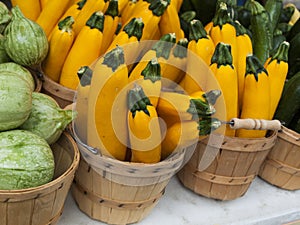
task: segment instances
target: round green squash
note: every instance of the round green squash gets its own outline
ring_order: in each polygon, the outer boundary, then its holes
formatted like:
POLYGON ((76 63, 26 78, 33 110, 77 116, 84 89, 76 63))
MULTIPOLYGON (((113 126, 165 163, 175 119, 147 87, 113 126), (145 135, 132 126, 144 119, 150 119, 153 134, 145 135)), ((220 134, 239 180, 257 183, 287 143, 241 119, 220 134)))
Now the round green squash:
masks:
POLYGON ((5 63, 1 63, 0 66, 0 75, 3 73, 10 75, 9 74, 22 77, 24 79, 28 82, 28 86, 29 85, 31 90, 34 91, 35 87, 35 82, 33 77, 29 70, 23 66, 20 65, 14 62, 7 62, 5 63))
POLYGON ((30 114, 28 118, 20 127, 20 129, 28 130, 40 136, 46 140, 48 144, 52 144, 56 142, 59 138, 67 126, 76 116, 78 112, 71 110, 61 109, 53 98, 45 94, 37 92, 32 92, 32 109, 30 114))
POLYGON ((23 130, 11 130, 9 131, 0 132, 0 189, 5 190, 24 189, 39 186, 47 183, 53 180, 55 164, 52 150, 45 140, 32 132, 23 130))
POLYGON ((1 72, 0 77, 0 131, 3 131, 17 128, 18 127, 27 120, 31 112, 32 104, 32 92, 31 88, 28 83, 25 79, 19 76, 12 75, 9 73, 1 72))
POLYGON ((49 47, 47 38, 45 33, 41 26, 27 18, 23 15, 19 7, 17 5, 11 9, 12 17, 10 23, 6 27, 4 31, 5 41, 5 49, 9 57, 15 62, 21 65, 26 66, 36 66, 40 64, 46 56, 48 52, 49 47))

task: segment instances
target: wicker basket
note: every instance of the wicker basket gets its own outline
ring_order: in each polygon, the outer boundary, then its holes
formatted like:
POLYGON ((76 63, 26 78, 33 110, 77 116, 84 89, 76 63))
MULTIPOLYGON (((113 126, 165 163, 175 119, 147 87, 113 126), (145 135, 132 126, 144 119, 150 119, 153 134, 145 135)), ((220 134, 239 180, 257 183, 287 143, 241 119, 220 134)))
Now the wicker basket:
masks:
POLYGON ((52 80, 48 77, 45 74, 43 77, 42 88, 42 92, 48 95, 49 95, 55 99, 61 108, 64 108, 72 103, 73 103, 76 92, 76 91, 63 86, 52 80))
POLYGON ((74 177, 74 175, 79 163, 79 151, 76 144, 69 134, 65 132, 57 142, 51 146, 54 154, 56 167, 55 168, 55 176, 52 181, 44 185, 33 188, 7 191, 8 190, 0 190, 0 225, 56 225, 62 213, 64 204, 66 198, 74 177))
POLYGON ((42 80, 35 74, 33 74, 33 76, 35 83, 35 90, 33 91, 37 92, 41 92, 42 86, 42 80))
POLYGON ((75 175, 74 183, 72 186, 72 194, 79 208, 91 218, 110 224, 126 224, 135 223, 146 217, 155 206, 163 194, 167 185, 172 177, 192 155, 195 145, 177 152, 163 161, 153 164, 131 163, 121 161, 98 154, 96 156, 80 143, 78 143, 79 148, 82 156, 80 162, 79 167, 75 175))
POLYGON ((259 176, 264 180, 270 183, 283 189, 290 190, 296 190, 300 189, 300 134, 293 131, 285 127, 283 127, 282 131, 278 133, 278 142, 271 150, 265 161, 262 166, 259 172, 259 176))
POLYGON ((199 142, 194 154, 186 165, 178 172, 178 176, 183 185, 189 189, 200 195, 219 200, 232 200, 240 197, 244 195, 248 189, 251 183, 258 173, 259 169, 271 148, 275 143, 277 135, 277 132, 271 132, 270 136, 266 138, 259 138, 251 139, 231 137, 226 137, 216 134, 212 134, 207 138, 199 142), (205 169, 199 169, 201 160, 206 156, 207 152, 211 152, 213 151, 217 152, 216 158, 212 159, 212 163, 205 169))

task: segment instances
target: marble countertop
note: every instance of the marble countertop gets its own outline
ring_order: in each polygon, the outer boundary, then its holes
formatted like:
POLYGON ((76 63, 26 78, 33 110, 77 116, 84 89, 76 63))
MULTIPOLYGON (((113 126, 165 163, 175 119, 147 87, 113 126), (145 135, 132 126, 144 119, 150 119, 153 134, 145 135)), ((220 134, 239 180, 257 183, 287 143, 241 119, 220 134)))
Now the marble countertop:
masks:
MULTIPOLYGON (((137 224, 140 225, 163 225, 167 224, 176 225, 264 225, 279 225, 300 219, 300 190, 296 191, 289 191, 278 188, 269 184, 257 177, 252 183, 245 195, 237 199, 229 201, 219 201, 200 196, 182 186, 177 177, 173 177, 168 185, 164 194, 156 206, 146 218, 137 224)), ((70 193, 66 200, 64 211, 59 221, 58 225, 104 225, 104 223, 91 219, 79 210, 70 193)))

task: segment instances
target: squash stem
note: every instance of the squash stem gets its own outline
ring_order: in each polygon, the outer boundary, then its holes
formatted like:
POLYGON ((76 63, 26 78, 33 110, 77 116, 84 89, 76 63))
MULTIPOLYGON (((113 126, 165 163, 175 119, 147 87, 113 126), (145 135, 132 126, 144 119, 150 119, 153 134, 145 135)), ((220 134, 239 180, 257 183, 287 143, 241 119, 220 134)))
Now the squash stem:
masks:
POLYGON ((150 114, 147 108, 148 105, 151 105, 149 98, 146 96, 141 86, 137 85, 135 85, 135 87, 130 90, 129 91, 127 97, 127 105, 131 113, 133 118, 135 117, 137 111, 142 111, 149 116, 150 116, 150 114))
POLYGON ((118 0, 110 0, 109 3, 107 10, 105 11, 105 15, 108 15, 112 17, 113 18, 119 15, 118 2, 118 0))
POLYGON ((111 68, 113 72, 122 64, 124 64, 124 50, 119 46, 117 46, 117 47, 113 49, 104 55, 104 57, 103 64, 111 68))
POLYGON ((93 73, 92 69, 88 66, 82 66, 77 72, 78 77, 80 81, 81 86, 87 86, 91 84, 92 75, 93 73))
POLYGON ((277 50, 269 62, 269 65, 273 60, 277 60, 278 65, 281 61, 285 62, 288 62, 288 53, 290 44, 286 41, 283 41, 279 46, 277 50))
POLYGON ((60 21, 59 20, 58 26, 59 30, 62 30, 60 31, 71 33, 72 29, 72 27, 75 21, 73 17, 72 16, 68 16, 66 17, 60 21))
POLYGON ((129 37, 133 36, 137 37, 137 38, 139 41, 142 36, 143 32, 144 24, 141 18, 134 18, 127 24, 126 24, 123 30, 126 32, 129 37))
POLYGON ((228 23, 232 24, 233 22, 232 18, 229 15, 227 10, 227 6, 226 3, 222 2, 217 6, 219 6, 215 15, 212 20, 213 24, 213 26, 219 26, 221 30, 222 28, 222 26, 228 23))
POLYGON ((189 29, 189 39, 192 40, 198 41, 199 39, 206 38, 207 40, 207 33, 204 28, 203 25, 200 20, 193 19, 189 24, 190 24, 189 29))
POLYGON ((99 31, 103 32, 104 22, 104 14, 102 12, 98 11, 96 11, 96 13, 95 11, 87 21, 86 24, 88 26, 92 29, 94 29, 94 28, 99 30, 99 31))
POLYGON ((198 124, 199 136, 204 136, 209 134, 213 131, 217 129, 222 125, 221 121, 216 118, 207 117, 209 118, 202 119, 198 121, 198 124))
POLYGON ((161 16, 165 11, 170 3, 170 0, 154 0, 150 2, 149 8, 152 12, 154 16, 161 16))
POLYGON ((216 63, 218 68, 221 66, 229 66, 233 67, 232 62, 231 46, 228 44, 220 42, 221 43, 218 43, 216 47, 213 55, 211 60, 211 64, 216 63))
POLYGON ((188 44, 188 40, 187 38, 183 38, 179 40, 178 41, 174 48, 173 53, 174 57, 182 59, 187 57, 187 50, 188 44))
POLYGON ((262 64, 258 58, 254 55, 250 55, 246 57, 246 72, 245 76, 250 75, 254 75, 256 81, 258 82, 258 74, 262 74, 260 73, 265 72, 268 76, 268 72, 267 71, 262 64))
POLYGON ((161 80, 161 69, 160 65, 157 60, 157 58, 153 58, 152 61, 151 59, 141 73, 144 77, 144 80, 148 79, 153 83, 154 83, 159 80, 161 80))
POLYGON ((157 58, 162 57, 166 59, 168 59, 172 48, 174 45, 176 41, 176 37, 174 33, 169 33, 164 35, 163 35, 158 42, 157 42, 153 45, 152 50, 156 51, 156 56, 157 58))

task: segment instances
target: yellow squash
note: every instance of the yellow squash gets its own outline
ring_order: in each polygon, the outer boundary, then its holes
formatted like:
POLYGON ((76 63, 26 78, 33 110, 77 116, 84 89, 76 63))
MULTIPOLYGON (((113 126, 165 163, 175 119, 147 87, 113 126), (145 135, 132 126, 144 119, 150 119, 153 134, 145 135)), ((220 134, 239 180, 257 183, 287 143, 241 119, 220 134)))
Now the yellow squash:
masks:
POLYGON ((187 50, 188 40, 187 38, 183 38, 178 41, 176 45, 172 47, 169 57, 164 65, 164 67, 162 73, 163 81, 162 79, 163 85, 164 87, 171 88, 178 86, 178 84, 182 79, 184 76, 186 70, 187 58, 187 50))
POLYGON ((192 93, 196 91, 202 90, 206 82, 205 72, 204 73, 203 68, 205 70, 206 66, 210 65, 210 61, 215 50, 215 46, 210 36, 206 32, 202 24, 199 20, 191 20, 189 28, 189 34, 188 53, 187 58, 186 73, 182 80, 181 79, 180 85, 188 94, 192 93))
POLYGON ((113 40, 114 35, 117 30, 118 26, 119 18, 118 0, 110 0, 109 3, 107 10, 106 10, 104 15, 105 19, 104 18, 103 35, 103 40, 100 52, 101 55, 105 53, 107 49, 110 45, 113 40))
POLYGON ((60 77, 61 71, 65 60, 71 48, 74 41, 75 37, 72 27, 74 21, 73 17, 69 16, 64 19, 60 21, 54 30, 49 41, 49 50, 46 58, 42 63, 42 68, 44 73, 55 82, 58 82, 60 77))
POLYGON ((159 63, 156 58, 154 58, 150 60, 142 71, 139 78, 135 80, 134 84, 138 84, 143 90, 145 94, 149 99, 152 106, 156 107, 158 103, 158 101, 160 97, 162 85, 161 80, 161 68, 159 63))
POLYGON ((236 30, 234 26, 232 25, 233 21, 229 15, 227 9, 227 5, 223 2, 221 2, 215 15, 213 19, 212 18, 213 25, 210 30, 209 34, 211 37, 215 45, 216 45, 221 42, 229 44, 231 47, 232 56, 233 60, 233 65, 237 66, 236 65, 236 61, 238 60, 238 55, 236 44, 236 30))
POLYGON ((120 15, 121 13, 121 18, 122 24, 127 24, 130 20, 134 19, 131 16, 138 1, 139 2, 138 0, 128 0, 127 3, 124 8, 121 12, 120 15))
MULTIPOLYGON (((163 77, 163 75, 167 61, 170 55, 171 50, 175 43, 176 38, 174 34, 166 34, 160 38, 160 40, 154 43, 150 50, 147 51, 139 61, 138 63, 133 69, 130 73, 129 80, 129 82, 132 82, 140 77, 142 70, 145 68, 149 61, 153 59, 153 58, 157 58, 158 63, 159 62, 161 69, 161 73, 163 77)), ((144 31, 145 33, 145 27, 144 29, 143 33, 144 31)))
POLYGON ((143 88, 137 84, 133 89, 129 90, 128 95, 128 126, 129 138, 131 153, 131 162, 150 163, 156 163, 160 161, 161 157, 161 135, 159 119, 155 108, 150 102, 149 98, 147 96, 143 91, 143 88))
POLYGON ((76 135, 79 137, 82 142, 86 144, 87 142, 88 117, 88 99, 91 81, 93 72, 91 68, 88 66, 83 66, 78 70, 77 74, 80 81, 80 83, 78 86, 76 100, 76 104, 75 108, 77 112, 77 116, 74 122, 75 126, 76 135))
POLYGON ((98 149, 104 154, 111 156, 119 160, 125 160, 127 148, 128 133, 127 124, 127 114, 128 110, 126 102, 127 96, 127 92, 122 92, 128 84, 128 72, 127 67, 124 63, 124 50, 120 47, 118 47, 107 53, 96 63, 93 74, 89 92, 88 105, 88 124, 87 139, 88 145, 98 149))
POLYGON ((182 149, 190 146, 197 143, 200 140, 204 138, 221 125, 220 121, 217 119, 209 117, 209 118, 202 119, 197 121, 195 120, 177 122, 167 129, 166 134, 162 142, 161 147, 162 155, 162 159, 166 158, 173 153, 182 149))
POLYGON ((131 19, 134 17, 139 18, 141 17, 145 25, 143 34, 141 40, 156 40, 157 38, 157 34, 158 32, 160 36, 159 29, 159 21, 161 20, 161 16, 165 11, 170 3, 166 0, 154 0, 149 2, 145 0, 140 0, 136 5, 132 14, 130 18, 131 19))
POLYGON ((279 47, 273 56, 272 56, 268 59, 267 60, 264 66, 266 69, 268 73, 270 82, 270 114, 269 118, 272 119, 275 113, 278 104, 281 97, 285 82, 288 71, 288 56, 289 46, 290 46, 288 42, 284 41, 279 46, 279 47))
POLYGON ((103 23, 104 17, 103 13, 99 12, 95 12, 90 18, 77 36, 71 49, 64 63, 61 74, 59 82, 62 85, 71 89, 75 90, 79 84, 79 80, 77 76, 77 72, 79 68, 86 65, 90 65, 100 56, 100 52, 102 41, 102 37, 103 23))
POLYGON ((88 0, 80 0, 70 6, 65 12, 61 18, 64 18, 68 16, 72 16, 76 22, 77 18, 77 17, 81 11, 87 1, 88 0))
MULTIPOLYGON (((242 106, 240 119, 244 119, 248 118, 257 119, 270 119, 270 80, 267 71, 263 66, 259 60, 255 55, 248 55, 247 58, 245 81, 243 100, 243 104, 242 106)), ((236 137, 249 138, 263 138, 266 134, 266 130, 254 130, 238 129, 236 133, 236 137)))
POLYGON ((61 1, 59 0, 49 0, 44 8, 43 8, 36 21, 44 30, 48 38, 51 33, 51 32, 55 26, 56 26, 59 21, 59 20, 64 13, 68 6, 70 0, 61 1))
MULTIPOLYGON (((144 24, 141 18, 133 18, 123 29, 120 33, 117 34, 108 48, 107 51, 109 51, 118 46, 123 46, 127 44, 129 45, 125 46, 127 49, 132 48, 134 48, 138 43, 141 37, 143 32, 144 24)), ((134 50, 127 50, 125 56, 125 60, 126 64, 133 64, 136 60, 138 56, 139 52, 134 50)))
MULTIPOLYGON (((184 33, 182 29, 181 28, 180 21, 177 10, 176 6, 173 4, 169 4, 167 7, 167 8, 161 16, 161 18, 159 22, 159 26, 160 34, 163 35, 170 33, 175 33, 176 37, 177 42, 178 41, 183 38, 184 38, 184 33)), ((172 3, 173 0, 171 0, 172 3)))
MULTIPOLYGON (((217 112, 216 113, 216 117, 224 119, 228 122, 230 119, 238 117, 239 113, 238 104, 238 87, 237 72, 232 62, 232 57, 230 49, 230 45, 221 42, 217 44, 217 45, 213 56, 211 62, 210 68, 216 78, 221 90, 223 96, 225 105, 221 102, 217 102, 216 108, 217 112), (222 115, 222 108, 225 109, 226 116, 222 115), (220 110, 217 109, 220 107, 220 110)), ((231 129, 228 124, 226 126, 225 135, 231 137, 235 136, 235 130, 231 129)))
MULTIPOLYGON (((186 94, 179 93, 173 92, 168 92, 162 91, 158 102, 157 109, 159 115, 171 116, 178 121, 191 120, 197 120, 202 117, 211 115, 215 113, 215 110, 212 104, 209 104, 205 96, 205 92, 201 92, 194 93, 193 97, 186 94)), ((215 96, 216 99, 219 96, 215 96)))
POLYGON ((103 13, 103 9, 105 5, 105 1, 103 0, 87 0, 77 17, 74 25, 74 31, 76 35, 80 32, 80 31, 85 25, 88 20, 91 16, 91 15, 97 11, 102 11, 103 13))
POLYGON ((40 0, 40 4, 41 10, 43 9, 48 1, 49 0, 40 0))
POLYGON ((20 0, 11 0, 11 3, 13 7, 17 5, 18 5, 25 17, 34 21, 38 18, 40 14, 42 9, 41 8, 40 1, 38 0, 26 0, 28 1, 20 0))
POLYGON ((243 108, 242 107, 242 103, 244 90, 244 82, 246 71, 246 58, 247 56, 252 54, 253 53, 252 42, 250 37, 245 28, 240 23, 236 22, 235 21, 236 33, 236 44, 238 53, 237 57, 238 56, 236 64, 237 73, 238 77, 238 93, 239 109, 243 108))

